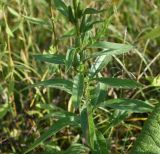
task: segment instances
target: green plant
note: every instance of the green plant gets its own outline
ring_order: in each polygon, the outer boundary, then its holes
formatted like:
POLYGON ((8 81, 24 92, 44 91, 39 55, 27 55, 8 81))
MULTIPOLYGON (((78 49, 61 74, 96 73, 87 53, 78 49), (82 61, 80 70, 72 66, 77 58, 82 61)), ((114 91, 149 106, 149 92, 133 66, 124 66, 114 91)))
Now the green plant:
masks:
POLYGON ((160 108, 159 104, 158 104, 153 111, 153 112, 149 118, 144 126, 142 131, 135 144, 132 149, 131 154, 156 154, 160 153, 160 123, 159 121, 160 117, 160 113, 159 115, 160 108))
POLYGON ((127 44, 114 43, 103 41, 99 41, 104 38, 103 34, 106 29, 107 21, 101 20, 93 20, 92 16, 95 16, 101 13, 105 13, 106 9, 97 10, 93 8, 84 8, 81 6, 81 2, 77 0, 73 0, 72 4, 68 4, 61 0, 54 0, 54 4, 56 8, 66 19, 73 27, 68 33, 61 38, 68 38, 72 37, 73 45, 69 46, 67 50, 66 55, 61 55, 58 51, 58 45, 59 41, 57 38, 54 44, 56 50, 56 54, 38 55, 33 56, 38 60, 51 63, 65 66, 65 70, 66 76, 70 70, 70 77, 63 78, 59 78, 48 80, 42 81, 33 85, 34 86, 38 86, 51 87, 59 89, 64 91, 71 95, 70 102, 70 112, 65 111, 61 110, 64 116, 58 117, 58 121, 37 140, 23 153, 28 153, 47 139, 59 131, 63 128, 69 125, 77 127, 81 127, 82 131, 82 138, 84 138, 83 142, 86 147, 80 144, 77 145, 78 148, 69 150, 68 151, 74 153, 80 153, 82 149, 82 151, 86 151, 87 147, 93 154, 102 153, 100 154, 106 153, 107 154, 109 150, 106 140, 102 132, 98 128, 94 120, 94 115, 95 111, 99 108, 103 108, 108 107, 119 111, 122 116, 122 120, 127 117, 129 113, 136 112, 140 113, 152 111, 153 107, 149 103, 138 100, 127 99, 125 98, 111 99, 107 98, 106 92, 110 87, 115 88, 127 89, 141 87, 141 84, 129 79, 123 79, 111 77, 103 77, 100 72, 112 59, 112 55, 117 56, 129 52, 132 48, 132 46, 127 44), (95 35, 92 34, 94 25, 101 23, 102 29, 99 28, 95 35))

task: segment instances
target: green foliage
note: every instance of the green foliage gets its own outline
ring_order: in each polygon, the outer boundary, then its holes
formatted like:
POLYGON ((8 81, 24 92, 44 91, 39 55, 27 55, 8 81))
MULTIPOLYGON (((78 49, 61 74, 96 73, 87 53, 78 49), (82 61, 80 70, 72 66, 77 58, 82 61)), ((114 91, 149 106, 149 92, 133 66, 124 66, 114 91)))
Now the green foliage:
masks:
POLYGON ((4 119, 3 118, 7 113, 9 109, 9 107, 7 103, 5 104, 0 106, 0 119, 4 119))
POLYGON ((95 78, 94 80, 98 81, 112 87, 123 88, 134 88, 142 86, 140 85, 142 84, 140 84, 137 82, 133 80, 125 79, 111 78, 95 78))
POLYGON ((79 109, 83 94, 84 88, 84 77, 82 73, 80 73, 75 76, 72 90, 72 100, 73 106, 76 108, 74 109, 79 109))
MULTIPOLYGON (((159 53, 159 7, 160 5, 159 0, 151 1, 146 1, 114 0, 112 5, 112 0, 103 0, 97 1, 87 0, 83 1, 77 0, 40 0, 36 1, 28 0, 16 0, 12 1, 2 0, 0 2, 0 100, 0 153, 24 153, 64 154, 71 153, 76 154, 119 153, 129 153, 131 146, 143 124, 143 122, 151 111, 158 112, 158 110, 153 110, 155 104, 159 101, 160 97, 159 92, 159 72, 160 68, 159 53)), ((152 149, 154 146, 153 140, 159 144, 155 137, 158 138, 157 121, 152 118, 149 122, 153 128, 148 124, 137 143, 133 152, 140 153, 142 148, 144 153, 155 153, 152 149), (152 140, 149 135, 154 138, 152 140)))
POLYGON ((101 132, 97 131, 96 134, 97 139, 95 141, 95 147, 96 147, 94 151, 93 150, 93 154, 99 153, 100 154, 105 154, 103 153, 107 154, 110 152, 108 150, 109 148, 107 144, 106 140, 101 132))
POLYGON ((48 80, 42 81, 32 85, 33 86, 35 87, 36 86, 52 87, 62 90, 63 90, 71 94, 72 92, 71 93, 72 89, 71 91, 73 84, 71 81, 63 79, 50 79, 52 80, 48 80))
POLYGON ((131 154, 156 154, 160 153, 160 124, 159 120, 160 116, 160 105, 158 104, 153 111, 153 112, 149 118, 148 119, 142 130, 142 131, 135 144, 132 149, 131 154))
POLYGON ((29 152, 35 148, 39 145, 40 145, 40 143, 44 141, 59 131, 63 128, 67 126, 68 125, 73 125, 77 124, 77 118, 72 116, 69 117, 68 115, 67 117, 59 119, 56 123, 47 130, 40 138, 35 141, 37 142, 33 142, 35 143, 31 145, 24 153, 25 154, 29 152))
POLYGON ((54 55, 50 54, 46 54, 48 55, 34 55, 35 60, 40 61, 42 61, 55 64, 65 64, 65 56, 61 55, 52 54, 54 55))
MULTIPOLYGON (((74 109, 79 112, 80 116, 80 122, 84 138, 87 146, 89 146, 92 153, 108 153, 107 144, 103 135, 97 130, 96 125, 94 121, 94 111, 92 105, 93 105, 95 109, 100 106, 107 107, 132 112, 148 112, 152 110, 152 106, 142 101, 126 99, 114 99, 105 101, 105 95, 106 87, 127 88, 134 88, 141 87, 141 85, 135 81, 127 79, 109 78, 93 78, 94 76, 98 76, 98 74, 111 60, 111 56, 116 55, 120 55, 129 52, 133 48, 131 45, 102 41, 98 42, 95 38, 94 43, 88 42, 87 46, 87 50, 90 50, 99 48, 104 50, 98 52, 94 52, 87 60, 85 57, 87 51, 83 46, 83 42, 87 36, 88 31, 92 30, 94 24, 100 22, 92 20, 91 15, 100 13, 105 10, 97 10, 93 8, 86 8, 82 14, 80 12, 80 2, 73 0, 73 6, 70 5, 68 8, 64 1, 57 1, 55 0, 54 3, 59 12, 63 14, 72 23, 76 30, 76 32, 74 48, 69 47, 66 54, 66 58, 62 58, 58 55, 45 55, 41 56, 39 55, 35 56, 36 59, 57 64, 63 64, 63 59, 65 59, 65 65, 66 71, 73 69, 73 73, 76 76, 69 80, 55 79, 43 81, 33 85, 34 86, 45 86, 57 88, 65 91, 71 94, 71 103, 74 109), (91 66, 91 68, 84 66, 83 61, 89 61, 90 57, 96 57, 96 61, 91 66), (94 80, 98 85, 95 92, 90 91, 90 86, 94 80), (88 13, 90 16, 88 19, 86 16, 88 13), (81 22, 80 28, 79 26, 79 22, 81 22), (103 100, 104 102, 99 102, 103 100), (72 12, 74 9, 74 13, 72 12), (71 82, 73 79, 73 83, 71 82), (98 103, 98 107, 96 104, 98 103)), ((51 127, 48 132, 43 134, 31 147, 29 151, 31 150, 40 144, 40 142, 45 140, 55 133, 64 126, 68 125, 72 121, 67 121, 67 119, 62 119, 57 122, 53 128, 51 127), (57 124, 58 125, 58 129, 55 128, 57 124), (61 120, 62 122, 63 125, 61 125, 61 120)))
POLYGON ((126 99, 110 99, 106 101, 99 104, 97 105, 100 106, 105 106, 116 109, 121 110, 132 112, 139 113, 151 112, 153 108, 153 105, 152 107, 150 103, 149 105, 149 103, 138 100, 126 99))

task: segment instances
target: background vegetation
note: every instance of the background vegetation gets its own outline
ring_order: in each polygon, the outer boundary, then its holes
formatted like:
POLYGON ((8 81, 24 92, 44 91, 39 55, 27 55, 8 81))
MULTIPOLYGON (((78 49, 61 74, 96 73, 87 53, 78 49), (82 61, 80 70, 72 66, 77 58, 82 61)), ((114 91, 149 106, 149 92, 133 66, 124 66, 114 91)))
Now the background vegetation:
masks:
MULTIPOLYGON (((71 24, 67 22, 63 16, 59 14, 52 2, 43 0, 1 0, 0 5, 0 95, 0 153, 21 153, 56 121, 56 116, 63 116, 59 111, 59 107, 67 111, 72 111, 69 101, 69 97, 65 92, 49 88, 32 88, 28 86, 39 81, 53 78, 57 76, 66 78, 64 68, 52 64, 35 61, 33 55, 38 54, 55 53, 58 51, 64 55, 68 46, 73 44, 71 36, 68 40, 68 35, 72 35, 71 28, 71 24)), ((96 24, 92 32, 94 36, 107 41, 121 43, 131 43, 134 47, 133 52, 114 59, 103 71, 103 76, 125 77, 134 79, 146 85, 141 90, 124 90, 110 89, 108 96, 114 98, 123 97, 147 101, 154 105, 158 103, 160 99, 160 75, 160 68, 160 0, 122 0, 118 1, 102 0, 84 0, 83 7, 89 7, 107 9, 106 13, 98 14, 95 18, 104 19, 103 23, 96 24), (100 27, 104 28, 102 34, 99 33, 98 28, 100 27)), ((119 154, 123 153, 128 154, 146 119, 149 113, 127 115, 126 117, 122 117, 118 111, 114 111, 110 109, 100 110, 95 113, 95 121, 108 140, 110 148, 110 153, 119 154)), ((64 150, 68 149, 71 144, 80 141, 79 128, 75 129, 67 127, 55 135, 50 138, 35 149, 35 153, 50 151, 54 149, 60 149, 64 150)), ((68 76, 72 76, 71 72, 68 72, 68 76)))

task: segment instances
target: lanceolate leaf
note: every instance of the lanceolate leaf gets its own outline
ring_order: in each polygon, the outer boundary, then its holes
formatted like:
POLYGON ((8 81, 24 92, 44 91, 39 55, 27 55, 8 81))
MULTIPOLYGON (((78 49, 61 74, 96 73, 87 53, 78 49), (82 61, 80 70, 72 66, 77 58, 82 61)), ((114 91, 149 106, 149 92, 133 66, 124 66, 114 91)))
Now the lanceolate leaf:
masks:
POLYGON ((9 109, 9 105, 10 104, 6 103, 0 106, 0 119, 4 119, 3 118, 7 113, 9 109))
POLYGON ((52 87, 58 89, 63 90, 70 94, 72 94, 72 89, 73 83, 71 81, 63 79, 50 79, 52 80, 47 80, 36 83, 30 86, 36 87, 37 86, 52 87))
POLYGON ((83 108, 80 114, 80 119, 82 132, 84 137, 86 138, 84 139, 88 139, 88 128, 89 130, 88 123, 88 117, 87 108, 85 108, 87 107, 83 108))
POLYGON ((90 72, 90 76, 93 77, 105 67, 111 60, 111 56, 107 56, 103 55, 104 56, 100 56, 96 58, 95 62, 91 67, 90 72))
POLYGON ((77 117, 71 116, 72 117, 68 117, 62 118, 55 123, 46 131, 45 132, 45 133, 41 135, 41 137, 34 142, 24 153, 25 154, 31 151, 35 148, 40 145, 40 143, 44 141, 50 137, 55 134, 62 129, 68 125, 76 125, 77 123, 77 119, 78 121, 77 117))
POLYGON ((81 121, 81 126, 83 134, 83 135, 85 138, 88 145, 90 145, 92 150, 95 148, 94 143, 95 137, 96 139, 95 132, 95 128, 93 116, 93 112, 92 112, 90 107, 85 108, 87 107, 85 107, 81 112, 81 117, 80 115, 81 119, 80 117, 81 121))
POLYGON ((40 25, 47 25, 48 26, 50 24, 46 21, 45 21, 42 19, 37 18, 29 16, 22 15, 26 20, 33 24, 40 25))
POLYGON ((100 103, 106 100, 106 94, 107 86, 106 85, 102 83, 98 83, 94 88, 95 89, 91 90, 91 95, 90 93, 91 97, 91 102, 93 106, 95 106, 99 103, 100 103))
POLYGON ((94 141, 96 137, 95 131, 95 127, 93 115, 92 109, 88 107, 89 108, 88 111, 88 121, 89 131, 89 135, 88 139, 89 137, 89 142, 92 149, 95 149, 95 145, 94 141))
POLYGON ((68 71, 72 65, 72 63, 73 63, 76 51, 76 49, 75 48, 72 48, 68 49, 66 56, 66 61, 65 66, 66 64, 66 70, 68 71))
POLYGON ((81 22, 80 27, 80 32, 83 33, 84 33, 92 29, 95 24, 103 22, 102 20, 96 20, 94 21, 90 19, 92 18, 88 17, 88 18, 84 15, 81 22))
POLYGON ((121 54, 129 52, 133 47, 131 45, 123 44, 115 43, 107 42, 101 41, 103 42, 97 42, 90 46, 90 48, 99 48, 103 49, 102 51, 94 53, 94 54, 87 58, 90 58, 104 55, 108 56, 117 55, 121 55, 121 54))
POLYGON ((79 105, 80 105, 81 99, 83 95, 84 81, 84 76, 80 73, 76 75, 74 79, 73 87, 72 92, 72 98, 73 106, 76 108, 74 109, 78 109, 79 105))
POLYGON ((16 11, 10 7, 9 6, 7 7, 10 13, 15 16, 18 17, 21 15, 16 11))
POLYGON ((106 140, 101 132, 97 131, 96 134, 97 140, 96 138, 95 145, 95 151, 94 149, 93 154, 108 154, 109 152, 109 150, 106 140))
POLYGON ((106 11, 104 10, 97 10, 93 8, 86 8, 83 14, 96 14, 106 11))
POLYGON ((132 149, 131 154, 159 154, 160 152, 160 104, 157 105, 159 106, 156 106, 151 115, 146 122, 143 128, 141 133, 132 149))
POLYGON ((87 149, 84 145, 80 144, 76 143, 78 144, 74 144, 69 147, 66 151, 59 153, 62 154, 79 154, 86 153, 87 149))
POLYGON ((127 52, 131 49, 134 48, 130 45, 117 43, 108 42, 102 41, 98 42, 97 42, 90 46, 92 48, 98 48, 107 49, 111 49, 120 51, 127 52))
POLYGON ((37 61, 41 61, 55 64, 65 64, 65 56, 61 55, 51 54, 48 54, 44 55, 34 55, 34 57, 37 61))
POLYGON ((127 111, 132 112, 140 113, 147 112, 151 112, 153 110, 153 106, 150 104, 146 102, 138 100, 128 99, 112 99, 105 101, 99 104, 98 103, 98 108, 99 106, 104 107, 109 107, 115 109, 127 111))
POLYGON ((97 78, 93 79, 96 80, 109 86, 119 88, 133 88, 139 87, 143 86, 139 83, 133 80, 126 79, 112 78, 105 78, 101 77, 103 78, 97 78))
POLYGON ((68 12, 68 8, 64 2, 62 1, 64 0, 54 0, 54 3, 57 10, 66 17, 68 18, 69 17, 68 12))

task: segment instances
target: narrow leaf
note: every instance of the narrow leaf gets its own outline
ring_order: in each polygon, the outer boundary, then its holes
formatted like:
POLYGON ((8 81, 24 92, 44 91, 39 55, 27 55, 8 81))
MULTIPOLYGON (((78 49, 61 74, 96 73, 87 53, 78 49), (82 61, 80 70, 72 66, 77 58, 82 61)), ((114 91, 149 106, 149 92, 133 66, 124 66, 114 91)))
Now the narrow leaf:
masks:
POLYGON ((127 51, 133 48, 132 47, 131 45, 117 43, 102 41, 98 42, 97 42, 90 46, 92 48, 101 48, 106 49, 121 50, 127 51))
POLYGON ((76 144, 71 145, 66 151, 59 153, 62 154, 79 154, 86 153, 87 149, 84 145, 76 143, 76 144))
POLYGON ((81 122, 81 126, 83 134, 84 138, 85 136, 86 142, 87 144, 91 146, 92 150, 95 148, 94 145, 94 141, 96 137, 95 134, 95 127, 94 122, 92 109, 89 107, 84 107, 82 111, 81 112, 81 117, 80 115, 81 119, 80 117, 81 122))
POLYGON ((121 54, 129 52, 133 47, 131 45, 116 43, 108 42, 100 41, 102 42, 97 42, 90 46, 90 48, 99 48, 103 49, 102 51, 94 53, 94 54, 89 57, 90 58, 104 55, 108 56, 117 55, 121 55, 121 54))
POLYGON ((78 109, 79 105, 80 105, 81 99, 83 95, 84 81, 84 76, 80 73, 76 76, 75 76, 73 85, 72 94, 72 101, 74 105, 75 109, 78 109))
POLYGON ((63 15, 68 18, 69 17, 68 12, 68 8, 64 2, 62 1, 64 0, 54 0, 54 3, 57 10, 63 15))
POLYGON ((80 115, 81 128, 83 135, 84 138, 87 139, 88 139, 88 129, 89 131, 88 122, 88 116, 87 109, 88 108, 84 107, 81 112, 80 115))
POLYGON ((105 11, 105 9, 103 10, 97 10, 93 8, 86 8, 83 14, 97 14, 105 11))
POLYGON ((71 48, 69 49, 68 50, 66 56, 66 61, 65 66, 66 64, 66 70, 68 71, 72 65, 73 63, 76 51, 76 49, 75 48, 71 48))
POLYGON ((51 54, 46 54, 44 55, 33 55, 35 59, 35 60, 40 61, 51 63, 56 64, 65 64, 65 56, 61 55, 51 54))
POLYGON ((76 22, 75 21, 75 20, 72 8, 71 6, 68 6, 68 12, 69 16, 68 14, 69 18, 69 21, 72 23, 76 22))
POLYGON ((106 140, 100 131, 97 131, 96 134, 97 140, 96 138, 95 145, 95 149, 93 153, 94 154, 109 154, 109 151, 108 146, 106 140))
POLYGON ((10 13, 15 16, 18 17, 20 16, 18 12, 17 12, 13 9, 11 7, 7 7, 10 13))
POLYGON ((92 88, 95 88, 91 90, 91 95, 90 93, 91 97, 91 103, 95 108, 96 106, 96 105, 106 100, 106 95, 107 97, 106 93, 107 87, 106 85, 102 83, 98 83, 95 87, 92 88))
POLYGON ((4 119, 3 118, 7 113, 9 109, 9 107, 8 103, 6 103, 0 106, 0 119, 4 119))
POLYGON ((76 117, 67 117, 63 118, 59 120, 50 127, 49 130, 45 131, 45 133, 41 135, 41 137, 34 142, 24 153, 25 154, 26 154, 31 151, 35 148, 41 144, 41 142, 45 141, 47 139, 58 132, 59 131, 68 125, 76 124, 76 117))
POLYGON ((7 36, 14 37, 14 35, 12 31, 6 23, 6 33, 9 35, 7 36))
POLYGON ((89 133, 89 137, 88 135, 90 145, 92 149, 95 149, 95 145, 94 141, 96 137, 95 130, 95 126, 94 122, 93 113, 92 109, 88 107, 88 119, 89 133))
POLYGON ((139 87, 143 86, 139 83, 133 80, 125 79, 111 78, 105 78, 101 77, 103 78, 97 78, 93 79, 96 80, 109 86, 119 88, 133 88, 139 87))
POLYGON ((95 62, 91 67, 89 76, 90 74, 90 77, 93 77, 103 69, 111 60, 111 56, 107 56, 103 55, 104 56, 100 56, 96 58, 95 62))
POLYGON ((50 79, 52 80, 47 80, 36 83, 30 86, 34 87, 38 86, 51 87, 58 89, 63 90, 70 94, 72 93, 72 89, 73 83, 71 81, 63 79, 50 79))
POLYGON ((102 20, 98 20, 94 21, 86 22, 85 24, 82 32, 84 33, 92 29, 95 24, 102 23, 104 21, 102 20))
POLYGON ((42 19, 37 18, 29 16, 22 15, 25 19, 29 21, 30 23, 38 25, 48 25, 48 23, 42 19))
POLYGON ((105 101, 97 105, 100 106, 104 107, 109 107, 115 109, 127 111, 131 112, 140 113, 151 112, 153 110, 153 106, 150 104, 146 102, 138 100, 128 99, 112 99, 105 101))

